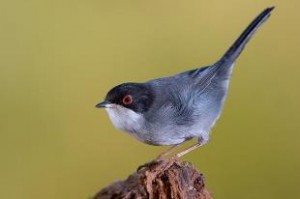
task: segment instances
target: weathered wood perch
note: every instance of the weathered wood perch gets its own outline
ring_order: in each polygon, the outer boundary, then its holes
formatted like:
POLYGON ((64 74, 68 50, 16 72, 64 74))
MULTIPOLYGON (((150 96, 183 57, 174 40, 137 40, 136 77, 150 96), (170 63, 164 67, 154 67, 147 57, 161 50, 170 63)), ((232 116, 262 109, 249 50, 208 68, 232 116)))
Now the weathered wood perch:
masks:
POLYGON ((93 199, 158 199, 212 199, 210 193, 205 189, 204 176, 197 171, 190 163, 175 159, 170 159, 168 160, 162 160, 158 161, 156 160, 139 167, 137 171, 131 175, 125 180, 116 182, 102 189, 93 199))

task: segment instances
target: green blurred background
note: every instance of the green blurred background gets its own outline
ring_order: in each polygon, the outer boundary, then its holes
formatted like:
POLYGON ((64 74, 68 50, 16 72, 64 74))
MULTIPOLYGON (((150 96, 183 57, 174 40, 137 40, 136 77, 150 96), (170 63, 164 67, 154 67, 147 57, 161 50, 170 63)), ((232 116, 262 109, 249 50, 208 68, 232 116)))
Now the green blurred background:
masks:
POLYGON ((300 198, 299 188, 300 182, 300 124, 299 119, 300 103, 300 72, 299 49, 300 22, 299 0, 282 1, 278 0, 254 1, 229 0, 225 1, 203 1, 199 0, 183 1, 121 1, 27 0, 1 0, 0 5, 0 145, 0 199, 33 199, 37 198, 50 199, 84 199, 94 195, 100 188, 118 179, 123 179, 141 164, 152 159, 166 147, 148 146, 113 128, 105 112, 94 108, 95 104, 103 99, 108 89, 117 84, 129 81, 143 81, 154 78, 173 74, 200 66, 211 64, 218 59, 252 19, 267 6, 276 5, 271 19, 263 26, 239 59, 232 78, 229 96, 222 116, 213 131, 210 143, 183 158, 191 162, 205 174, 208 188, 216 198, 265 198, 300 198))

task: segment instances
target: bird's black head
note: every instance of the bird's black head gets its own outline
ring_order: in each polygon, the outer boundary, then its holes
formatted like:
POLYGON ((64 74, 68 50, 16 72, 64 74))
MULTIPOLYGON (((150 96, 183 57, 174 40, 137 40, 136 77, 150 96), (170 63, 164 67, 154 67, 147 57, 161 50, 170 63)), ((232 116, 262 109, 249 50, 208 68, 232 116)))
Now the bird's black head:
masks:
POLYGON ((154 99, 153 93, 151 87, 148 85, 141 83, 126 83, 119 85, 111 89, 106 96, 105 101, 96 105, 96 107, 107 107, 107 104, 116 104, 132 110, 138 113, 143 113, 148 111, 151 106, 154 99))

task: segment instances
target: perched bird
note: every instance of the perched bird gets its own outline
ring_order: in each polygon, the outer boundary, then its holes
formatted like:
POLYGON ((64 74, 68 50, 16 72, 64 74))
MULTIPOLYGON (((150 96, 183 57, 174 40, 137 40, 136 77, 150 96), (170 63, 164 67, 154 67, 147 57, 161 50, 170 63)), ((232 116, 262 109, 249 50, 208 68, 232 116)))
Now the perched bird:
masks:
POLYGON ((119 129, 129 133, 142 142, 153 145, 172 145, 174 146, 161 155, 165 155, 186 141, 197 137, 197 143, 177 154, 178 158, 179 157, 205 144, 209 139, 210 131, 219 117, 228 91, 229 82, 234 64, 247 43, 257 30, 269 17, 274 7, 269 7, 260 13, 244 31, 240 36, 220 59, 213 65, 183 72, 173 76, 165 77, 152 80, 142 83, 125 83, 112 88, 107 94, 104 101, 95 106, 99 108, 105 108, 114 126, 119 129))

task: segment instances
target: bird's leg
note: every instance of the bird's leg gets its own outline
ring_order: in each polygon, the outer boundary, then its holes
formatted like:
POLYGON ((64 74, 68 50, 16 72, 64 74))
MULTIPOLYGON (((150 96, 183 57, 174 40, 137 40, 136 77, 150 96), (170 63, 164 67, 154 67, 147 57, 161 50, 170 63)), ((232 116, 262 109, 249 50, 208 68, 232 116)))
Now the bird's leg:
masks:
POLYGON ((176 157, 179 157, 177 158, 181 157, 194 150, 201 146, 203 146, 206 142, 207 144, 208 139, 203 138, 199 138, 198 142, 195 144, 180 152, 176 154, 176 157))
POLYGON ((182 145, 182 143, 180 144, 176 144, 171 147, 165 151, 158 155, 157 159, 161 159, 168 155, 176 149, 182 145))
POLYGON ((176 155, 178 158, 181 157, 190 152, 201 146, 201 143, 197 142, 197 143, 182 151, 176 154, 176 155))

